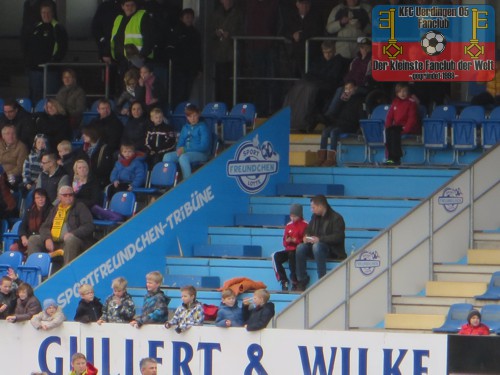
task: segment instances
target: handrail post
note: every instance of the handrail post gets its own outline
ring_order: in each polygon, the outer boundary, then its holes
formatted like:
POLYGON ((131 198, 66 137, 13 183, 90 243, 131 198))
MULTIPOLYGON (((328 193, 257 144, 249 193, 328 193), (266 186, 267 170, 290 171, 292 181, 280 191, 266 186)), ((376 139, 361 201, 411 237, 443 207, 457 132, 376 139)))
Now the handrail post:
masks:
POLYGON ((109 87, 110 73, 109 64, 106 63, 105 68, 105 98, 108 99, 109 97, 109 87))
POLYGON ((305 66, 304 64, 305 69, 304 69, 306 74, 308 73, 309 65, 309 39, 306 39, 305 44, 305 55, 304 53, 305 59, 305 66))
POLYGON ((232 105, 234 106, 236 104, 237 98, 237 57, 238 39, 233 39, 234 43, 233 44, 233 85, 232 83, 233 89, 233 101, 232 105))
MULTIPOLYGON (((43 64, 43 98, 46 98, 47 94, 47 82, 48 70, 48 66, 47 64, 43 64)), ((34 106, 37 103, 33 103, 34 106)))

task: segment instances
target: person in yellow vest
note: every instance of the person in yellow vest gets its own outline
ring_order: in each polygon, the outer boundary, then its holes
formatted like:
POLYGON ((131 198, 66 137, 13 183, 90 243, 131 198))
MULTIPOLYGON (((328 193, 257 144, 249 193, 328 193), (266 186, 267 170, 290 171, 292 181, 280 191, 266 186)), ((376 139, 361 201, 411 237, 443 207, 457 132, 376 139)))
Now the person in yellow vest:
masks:
POLYGON ((92 214, 85 204, 79 201, 75 201, 73 188, 70 186, 63 186, 59 188, 58 195, 59 202, 51 211, 49 215, 40 228, 40 234, 30 236, 28 243, 28 253, 29 255, 35 252, 47 252, 53 256, 64 255, 64 264, 66 265, 89 247, 92 242, 94 226, 92 214))
MULTIPOLYGON (((43 69, 38 65, 53 62, 60 62, 64 57, 66 53, 68 44, 68 37, 66 31, 58 21, 54 18, 54 10, 52 2, 41 2, 40 9, 40 15, 41 21, 33 27, 32 31, 29 35, 25 44, 23 43, 25 60, 26 65, 29 70, 29 78, 30 98, 34 106, 43 96, 43 69)), ((58 74, 52 68, 52 76, 50 73, 46 83, 48 94, 56 94, 58 87, 58 74)))
POLYGON ((120 74, 123 75, 133 60, 136 66, 138 61, 144 61, 153 58, 154 39, 153 34, 153 25, 150 17, 144 9, 137 10, 137 0, 122 0, 121 5, 122 13, 116 17, 113 24, 109 46, 109 50, 104 53, 103 61, 109 64, 114 61, 118 64, 120 74))

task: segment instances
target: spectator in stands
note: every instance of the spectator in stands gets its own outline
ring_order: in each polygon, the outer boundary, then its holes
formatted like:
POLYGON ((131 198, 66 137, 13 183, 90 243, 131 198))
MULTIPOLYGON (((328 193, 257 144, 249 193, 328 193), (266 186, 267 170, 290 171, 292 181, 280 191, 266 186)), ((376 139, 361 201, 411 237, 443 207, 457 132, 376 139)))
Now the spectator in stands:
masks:
POLYGON ((145 160, 145 154, 141 152, 136 152, 133 145, 125 143, 121 145, 119 158, 114 167, 110 176, 110 180, 112 183, 108 190, 108 198, 111 198, 117 191, 132 191, 133 188, 142 187, 145 185, 147 172, 147 166, 145 160))
POLYGON ((177 145, 176 151, 165 154, 163 160, 169 162, 179 162, 183 177, 185 179, 189 178, 191 174, 191 163, 196 162, 205 162, 209 159, 211 144, 211 135, 205 123, 199 121, 200 115, 200 110, 195 106, 191 104, 185 107, 185 112, 188 123, 183 126, 177 145))
POLYGON ((21 43, 24 50, 27 39, 33 30, 34 27, 39 24, 42 20, 40 14, 40 7, 42 3, 49 5, 53 8, 54 19, 58 20, 57 13, 57 8, 55 0, 24 0, 23 8, 23 12, 21 34, 21 43))
POLYGON ((125 74, 123 80, 124 86, 124 90, 119 97, 116 103, 118 111, 123 115, 129 115, 132 103, 138 100, 143 100, 143 93, 139 91, 143 91, 139 86, 139 82, 140 76, 139 71, 136 67, 131 67, 125 74))
MULTIPOLYGON (((326 29, 328 33, 340 38, 351 38, 355 39, 362 36, 367 36, 371 34, 371 6, 365 2, 358 0, 344 0, 333 8, 327 20, 326 29)), ((344 58, 353 59, 357 53, 357 48, 356 41, 337 41, 337 52, 341 54, 344 58)))
POLYGON ((146 139, 146 131, 148 127, 149 122, 147 118, 144 113, 143 105, 138 101, 133 101, 130 105, 129 115, 128 119, 124 125, 124 129, 122 137, 122 143, 132 143, 138 151, 148 151, 145 145, 146 139))
POLYGON ((410 96, 408 83, 398 83, 395 87, 396 96, 392 102, 386 117, 385 125, 386 147, 388 158, 385 164, 390 165, 400 165, 403 152, 402 153, 401 138, 402 134, 421 134, 421 128, 418 107, 418 100, 414 95, 410 96))
POLYGON ((73 178, 72 185, 75 195, 75 199, 85 204, 90 209, 101 201, 101 195, 102 191, 97 180, 90 172, 88 163, 84 159, 79 159, 74 163, 73 168, 74 175, 73 178))
POLYGON ((20 322, 29 320, 36 314, 40 313, 42 309, 40 302, 36 296, 34 296, 34 291, 30 284, 26 283, 21 283, 17 289, 17 294, 18 296, 15 307, 14 312, 12 315, 7 316, 6 321, 13 323, 20 322))
POLYGON ((2 276, 0 283, 0 319, 4 320, 14 312, 17 298, 16 294, 17 284, 13 283, 12 278, 8 276, 2 276))
POLYGON ((64 109, 60 103, 55 99, 51 98, 47 100, 45 107, 45 112, 40 113, 36 121, 37 132, 44 134, 48 138, 49 144, 49 149, 53 152, 55 152, 59 143, 64 140, 70 141, 73 136, 72 130, 64 109))
MULTIPOLYGON (((351 81, 356 84, 358 94, 366 96, 372 88, 373 78, 372 80, 371 65, 371 40, 365 37, 361 37, 357 40, 359 49, 358 53, 351 63, 348 71, 344 78, 344 83, 351 81)), ((326 116, 331 116, 332 112, 337 106, 344 89, 342 85, 337 90, 326 112, 326 116)))
POLYGON ((110 182, 109 177, 114 164, 113 152, 111 150, 108 145, 103 142, 96 126, 88 126, 82 129, 82 139, 84 142, 83 149, 79 156, 80 157, 88 162, 90 168, 90 172, 97 180, 101 189, 108 185, 110 182))
POLYGON ((127 323, 131 321, 135 314, 135 305, 133 299, 127 292, 127 280, 121 276, 113 280, 111 286, 114 293, 108 297, 105 302, 102 309, 102 314, 97 323, 101 324, 105 322, 116 323, 127 323))
POLYGON ((11 125, 15 126, 17 139, 24 143, 25 147, 30 147, 33 143, 34 138, 36 131, 34 122, 31 114, 27 112, 13 99, 6 99, 3 106, 3 114, 0 115, 0 129, 7 125, 11 125))
POLYGON ((98 369, 94 367, 93 363, 88 362, 84 354, 80 353, 74 353, 71 358, 71 364, 72 370, 69 375, 98 375, 98 369))
MULTIPOLYGON (((323 34, 322 20, 319 14, 312 9, 311 0, 296 0, 296 11, 286 17, 284 21, 283 34, 287 39, 291 40, 291 48, 290 53, 293 66, 292 73, 294 76, 301 77, 305 74, 305 41, 310 38, 320 36, 323 34)), ((314 59, 318 57, 319 53, 317 46, 311 47, 310 56, 314 59)))
POLYGON ((201 33, 194 27, 195 15, 195 11, 191 8, 187 8, 182 10, 179 21, 173 29, 174 48, 174 52, 172 61, 174 74, 173 73, 172 107, 183 101, 188 101, 196 78, 201 76, 202 70, 202 48, 201 33))
POLYGON ((163 281, 163 277, 161 273, 157 271, 152 271, 146 275, 146 286, 147 292, 144 298, 141 315, 135 317, 130 323, 133 327, 139 328, 145 324, 154 324, 165 323, 168 319, 168 306, 170 299, 163 292, 160 288, 163 281))
POLYGON ((344 246, 345 234, 345 224, 341 215, 333 210, 323 195, 318 195, 311 198, 311 210, 313 214, 305 232, 304 243, 298 245, 296 252, 296 267, 298 282, 298 291, 304 291, 310 280, 306 270, 306 261, 308 257, 312 257, 316 261, 317 267, 318 278, 323 277, 326 273, 326 264, 327 258, 331 258, 339 260, 346 258, 345 245, 344 246))
POLYGON ((304 78, 296 82, 292 87, 285 98, 284 106, 291 106, 291 127, 292 131, 305 132, 312 132, 321 118, 325 107, 341 83, 347 67, 347 60, 335 53, 335 43, 331 41, 324 41, 321 46, 322 52, 322 57, 312 65, 310 71, 306 74, 304 78))
POLYGON ((490 331, 489 327, 481 322, 481 313, 477 310, 471 310, 468 315, 467 319, 467 323, 462 326, 459 332, 460 335, 489 335, 490 331))
POLYGON ((104 53, 102 58, 104 62, 111 64, 114 60, 118 65, 119 73, 122 77, 129 68, 131 64, 128 59, 133 56, 127 56, 126 48, 132 49, 137 51, 138 57, 142 60, 153 58, 154 39, 152 23, 145 10, 138 10, 137 4, 137 0, 122 0, 121 3, 122 12, 115 18, 111 33, 109 46, 104 53))
POLYGON ((357 93, 357 87, 354 81, 347 81, 344 86, 344 91, 339 100, 336 107, 331 112, 326 119, 327 124, 322 133, 320 144, 320 149, 318 150, 317 161, 317 166, 330 167, 336 165, 336 151, 338 139, 341 133, 345 133, 356 134, 359 129, 359 120, 364 117, 363 105, 364 101, 364 96, 357 93), (328 148, 328 138, 330 138, 330 145, 328 148))
POLYGON ((212 38, 213 44, 211 53, 215 63, 215 100, 227 104, 232 103, 232 83, 231 79, 233 70, 232 66, 233 62, 233 36, 238 36, 243 34, 243 14, 239 8, 235 6, 234 0, 220 0, 221 5, 213 12, 211 30, 213 30, 212 38))
POLYGON ((102 142, 108 145, 110 152, 114 153, 119 150, 120 142, 123 131, 123 125, 111 108, 111 102, 106 99, 100 99, 97 108, 99 114, 99 118, 93 119, 88 126, 94 126, 99 131, 102 142))
POLYGON ((92 20, 92 33, 98 48, 99 58, 101 59, 109 53, 111 36, 114 22, 116 18, 121 12, 120 0, 111 0, 107 1, 103 1, 100 3, 92 20))
POLYGON ((17 187, 22 180, 22 173, 24 161, 28 155, 27 147, 22 142, 17 140, 16 131, 14 125, 8 124, 3 127, 1 131, 0 148, 0 164, 7 175, 8 181, 12 188, 17 187))
POLYGON ((140 365, 139 363, 141 374, 142 375, 157 375, 157 361, 153 358, 144 358, 140 360, 140 365))
POLYGON ((64 265, 70 262, 84 251, 91 245, 94 227, 92 215, 88 208, 81 202, 75 201, 73 189, 69 186, 62 186, 59 190, 59 204, 52 209, 49 215, 40 228, 40 234, 31 236, 28 242, 28 255, 37 252, 56 253, 51 256, 64 254, 64 265))
POLYGON ((144 103, 148 112, 155 107, 163 107, 164 103, 164 92, 163 88, 161 84, 155 76, 152 69, 150 65, 145 65, 140 68, 140 73, 139 86, 142 90, 141 96, 140 100, 144 103))
POLYGON ((217 312, 217 316, 216 318, 215 325, 219 327, 243 327, 243 321, 242 308, 238 306, 235 293, 232 289, 225 289, 222 293, 222 301, 217 312))
MULTIPOLYGON (((245 30, 244 35, 262 37, 277 36, 279 20, 279 0, 245 0, 245 30)), ((244 74, 251 77, 272 77, 276 75, 275 65, 277 61, 276 41, 272 40, 253 40, 243 42, 246 50, 245 57, 246 63, 245 67, 248 71, 248 74, 244 74)), ((254 103, 260 116, 265 117, 269 115, 276 105, 277 87, 276 83, 269 81, 264 81, 257 79, 248 82, 250 96, 249 101, 254 103)))
POLYGON ((62 167, 71 180, 73 179, 74 172, 73 168, 75 161, 77 157, 77 153, 73 151, 72 144, 69 140, 62 140, 57 146, 57 151, 59 157, 57 161, 58 165, 62 167))
POLYGON ((202 303, 196 300, 196 289, 192 285, 180 287, 182 304, 176 310, 173 317, 165 323, 165 328, 168 329, 175 325, 175 332, 179 333, 184 332, 193 326, 199 326, 203 325, 204 319, 204 312, 202 303))
POLYGON ((43 311, 33 316, 30 321, 34 328, 38 330, 49 330, 55 328, 59 326, 63 323, 66 318, 61 308, 54 299, 49 298, 43 301, 43 311))
POLYGON ((58 196, 59 189, 63 186, 70 185, 70 179, 62 167, 57 164, 57 159, 55 153, 49 152, 42 155, 41 164, 42 162, 42 172, 39 177, 36 184, 36 188, 43 188, 47 193, 49 200, 52 204, 56 204, 56 199, 58 196))
POLYGON ((36 183, 42 170, 42 166, 41 162, 42 156, 47 150, 48 146, 48 140, 44 134, 37 134, 33 143, 33 146, 30 153, 24 162, 23 167, 22 178, 23 178, 21 190, 24 197, 28 191, 32 189, 32 188, 36 183))
POLYGON ((48 216, 52 207, 52 206, 47 196, 47 192, 43 189, 35 189, 33 196, 33 204, 25 210, 18 232, 19 236, 19 240, 15 241, 10 248, 11 251, 18 251, 22 252, 24 258, 26 258, 26 252, 28 245, 29 237, 38 233, 42 224, 48 216))
POLYGON ((255 331, 265 329, 275 314, 275 310, 274 303, 270 302, 270 293, 265 289, 260 289, 255 291, 252 298, 247 298, 243 300, 243 319, 245 323, 244 326, 247 331, 255 331), (252 310, 249 306, 253 303, 252 310))
MULTIPOLYGON (((54 12, 52 2, 41 2, 40 8, 41 22, 35 25, 27 39, 24 52, 26 64, 29 70, 29 76, 30 98, 32 103, 36 103, 43 98, 43 88, 44 83, 43 70, 38 65, 53 62, 60 62, 64 57, 67 50, 68 38, 65 30, 54 17, 54 12)), ((57 78, 53 76, 55 72, 49 72, 47 82, 47 94, 54 94, 57 90, 57 78)))
POLYGON ((62 79, 63 85, 58 91, 55 99, 60 103, 68 116, 69 123, 73 131, 77 131, 80 127, 81 120, 86 107, 86 92, 78 85, 77 81, 76 72, 70 68, 65 68, 62 73, 62 79))
POLYGON ((166 122, 162 110, 158 108, 153 108, 150 113, 150 121, 147 128, 145 138, 145 145, 148 152, 148 165, 151 170, 155 164, 163 160, 163 158, 167 153, 176 149, 176 134, 174 129, 166 122))
POLYGON ((92 285, 88 284, 81 284, 78 290, 81 299, 77 307, 76 312, 74 317, 74 321, 84 323, 97 322, 102 314, 102 304, 99 298, 95 297, 94 289, 92 285))
POLYGON ((296 263, 296 258, 295 256, 297 245, 303 242, 304 232, 308 224, 303 219, 303 210, 301 205, 297 204, 292 204, 290 207, 290 221, 285 228, 283 238, 283 245, 286 249, 272 253, 273 266, 277 280, 281 283, 282 291, 288 291, 290 280, 291 282, 291 289, 296 290, 297 286, 296 263), (290 278, 287 277, 283 264, 284 262, 289 262, 290 278))
POLYGON ((9 184, 8 180, 8 176, 4 171, 2 166, 0 164, 0 220, 10 218, 14 218, 18 216, 17 204, 13 194, 12 194, 10 182, 9 184))

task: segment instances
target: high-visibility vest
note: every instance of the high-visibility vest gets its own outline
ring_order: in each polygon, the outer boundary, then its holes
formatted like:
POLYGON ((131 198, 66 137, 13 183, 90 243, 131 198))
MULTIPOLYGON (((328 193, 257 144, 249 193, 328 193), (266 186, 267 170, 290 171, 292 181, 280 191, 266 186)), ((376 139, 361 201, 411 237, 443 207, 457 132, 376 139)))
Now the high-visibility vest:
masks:
MULTIPOLYGON (((136 46, 139 51, 141 51, 143 44, 143 37, 141 33, 141 23, 142 19, 146 12, 143 10, 139 10, 131 17, 128 23, 125 28, 124 42, 124 46, 128 44, 132 44, 136 46)), ((114 23, 111 36, 111 54, 114 60, 116 59, 115 54, 115 44, 114 40, 123 19, 123 15, 118 15, 115 20, 114 23)), ((154 53, 151 53, 148 57, 152 58, 154 53)), ((124 56, 126 56, 125 49, 124 51, 124 56)))

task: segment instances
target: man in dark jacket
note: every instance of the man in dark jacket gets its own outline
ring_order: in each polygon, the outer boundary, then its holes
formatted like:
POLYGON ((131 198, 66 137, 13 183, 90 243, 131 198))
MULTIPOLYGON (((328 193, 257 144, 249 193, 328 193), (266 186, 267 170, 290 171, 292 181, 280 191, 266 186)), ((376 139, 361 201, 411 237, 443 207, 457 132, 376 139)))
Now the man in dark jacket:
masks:
POLYGON ((119 119, 111 109, 111 103, 106 99, 100 99, 98 105, 97 110, 99 114, 99 118, 93 119, 88 126, 94 126, 100 134, 100 139, 103 143, 108 145, 109 151, 113 153, 119 150, 121 140, 123 132, 123 125, 119 119))
POLYGON ((88 248, 91 245, 94 228, 93 219, 91 212, 82 202, 75 201, 74 192, 71 186, 62 186, 59 190, 59 204, 54 207, 40 229, 40 234, 31 236, 28 243, 28 256, 35 252, 43 252, 54 253, 54 255, 60 255, 62 249, 64 260, 64 264, 66 265, 88 248))
POLYGON ((54 204, 58 195, 59 189, 63 186, 72 184, 63 167, 57 164, 57 158, 55 154, 51 152, 42 155, 41 161, 42 167, 42 172, 37 180, 36 188, 43 188, 47 193, 48 199, 51 204, 54 204))
POLYGON ((31 149, 34 139, 36 131, 32 116, 28 113, 13 99, 8 99, 4 101, 3 110, 3 114, 0 115, 0 129, 9 124, 14 125, 16 129, 16 135, 18 140, 22 141, 29 151, 31 149))
POLYGON ((311 198, 311 210, 313 214, 311 219, 305 232, 304 242, 297 247, 296 254, 296 270, 298 282, 297 289, 304 291, 310 279, 306 271, 306 261, 308 257, 314 258, 317 265, 318 278, 323 277, 326 273, 326 264, 327 258, 332 258, 340 260, 346 258, 345 245, 344 246, 345 234, 345 224, 341 215, 333 210, 323 195, 319 195, 311 198))

